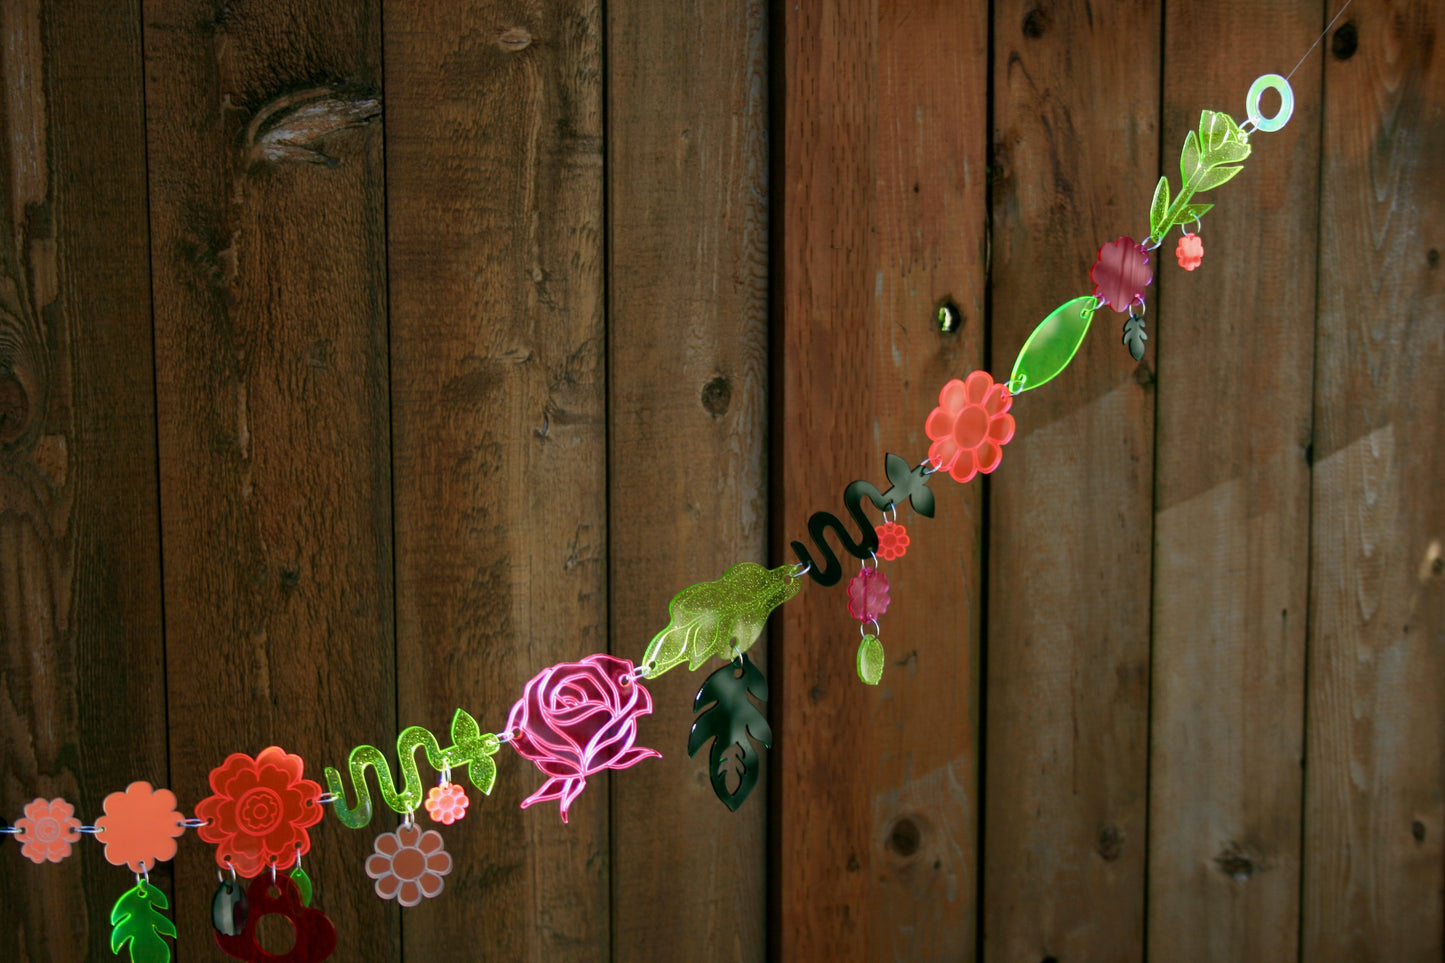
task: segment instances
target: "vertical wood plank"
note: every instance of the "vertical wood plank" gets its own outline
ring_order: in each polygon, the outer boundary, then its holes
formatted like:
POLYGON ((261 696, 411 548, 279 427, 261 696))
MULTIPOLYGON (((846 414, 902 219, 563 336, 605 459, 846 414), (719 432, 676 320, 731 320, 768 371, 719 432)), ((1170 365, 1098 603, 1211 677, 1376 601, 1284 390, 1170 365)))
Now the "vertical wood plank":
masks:
MULTIPOLYGON (((710 5, 613 2, 608 7, 609 414, 612 650, 635 661, 668 618, 669 599, 688 584, 716 578, 737 561, 766 561, 767 243, 767 43, 765 3, 710 5)), ((639 742, 664 753, 613 780, 612 936, 619 960, 675 960, 683 951, 692 960, 763 960, 766 952, 766 777, 736 814, 716 799, 708 780, 708 749, 689 759, 686 751, 694 694, 713 665, 693 674, 681 668, 650 683, 656 714, 641 722, 639 742)), ((759 645, 751 658, 766 671, 766 649, 759 645)))
MULTIPOLYGON (((171 748, 177 794, 188 808, 208 794, 207 773, 235 750, 254 755, 271 743, 302 756, 312 779, 328 764, 341 766, 356 742, 386 743, 394 732, 383 175, 379 118, 380 20, 378 5, 308 0, 219 5, 198 0, 148 0, 145 5, 147 92, 171 748)), ((314 829, 306 867, 318 886, 316 903, 337 925, 339 959, 384 959, 396 954, 396 914, 372 894, 361 869, 373 838, 327 819, 314 829)), ((213 846, 198 844, 183 850, 177 869, 178 955, 200 960, 217 954, 207 914, 216 882, 213 846)))
MULTIPOLYGON (((387 153, 391 288, 400 721, 445 723, 457 705, 497 732, 528 679, 549 665, 607 649, 606 466, 603 294, 601 9, 595 0, 542 4, 504 1, 465 6, 436 0, 386 5, 387 153)), ((466 829, 445 834, 455 867, 444 895, 407 916, 406 955, 430 960, 455 951, 457 934, 468 933, 500 958, 554 961, 609 958, 608 779, 594 775, 563 825, 555 802, 517 808, 545 779, 536 768, 504 745, 493 794, 475 802, 466 829)))
MULTIPOLYGON (((1309 544, 1309 439, 1312 401, 1318 170, 1318 69, 1295 75, 1295 113, 1284 131, 1254 134, 1242 175, 1200 199, 1216 204, 1198 230, 1205 243, 1205 262, 1191 274, 1177 267, 1175 231, 1155 254, 1156 296, 1148 319, 1159 368, 1157 441, 1149 847, 1148 953, 1160 959, 1285 960, 1297 958, 1305 639, 1309 544)), ((1203 109, 1223 110, 1243 122, 1248 86, 1261 73, 1287 73, 1318 33, 1319 6, 1311 1, 1266 7, 1246 2, 1172 6, 1166 19, 1163 172, 1177 188, 1179 149, 1203 109), (1199 43, 1201 37, 1232 38, 1224 45, 1199 43)))
MULTIPOLYGON (((815 511, 843 512, 842 489, 861 477, 887 489, 883 457, 891 451, 918 464, 928 449, 922 425, 944 383, 980 365, 984 303, 987 4, 981 3, 806 3, 785 5, 782 42, 781 275, 777 286, 781 317, 780 486, 776 493, 782 557, 792 559, 787 541, 806 538, 807 519, 815 511), (940 334, 933 313, 944 297, 958 303, 966 320, 960 332, 940 334)), ((784 959, 956 959, 972 957, 975 939, 977 655, 979 616, 979 486, 958 487, 936 479, 937 516, 930 520, 898 506, 912 541, 905 558, 885 565, 895 604, 881 621, 888 666, 879 688, 866 687, 855 675, 858 623, 847 616, 845 583, 825 589, 811 582, 783 609, 778 769, 781 775, 778 847, 779 956, 784 959)))
POLYGON ((1445 209, 1438 178, 1445 149, 1445 67, 1434 44, 1444 25, 1438 3, 1359 0, 1329 44, 1325 75, 1318 353, 1316 382, 1302 956, 1308 960, 1439 960, 1445 951, 1445 722, 1440 711, 1445 698, 1445 508, 1440 479, 1445 469, 1445 285, 1439 265, 1440 225, 1445 209))
MULTIPOLYGON (((159 552, 139 9, 135 3, 51 3, 35 1, 0 5, 0 343, 0 706, 0 804, 6 821, 19 819, 31 798, 64 796, 88 824, 100 815, 102 798, 136 778, 167 785, 159 552)), ((0 956, 13 961, 109 957, 109 908, 130 883, 88 836, 62 865, 32 865, 7 838, 0 877, 0 956)), ((168 888, 168 868, 152 877, 168 888)))
MULTIPOLYGON (((983 896, 984 957, 991 960, 1141 960, 1143 939, 1152 500, 1153 364, 1135 365, 1118 340, 1123 316, 1104 308, 1071 366, 1054 381, 1020 396, 1013 409, 1019 429, 992 478, 987 666, 986 779, 983 896)), ((1093 291, 1088 274, 1101 244, 1147 233, 1148 205, 1156 178, 1160 11, 1158 3, 1041 5, 1011 0, 994 4, 993 372, 1006 379, 1019 347, 1045 315, 1067 300, 1093 291)))

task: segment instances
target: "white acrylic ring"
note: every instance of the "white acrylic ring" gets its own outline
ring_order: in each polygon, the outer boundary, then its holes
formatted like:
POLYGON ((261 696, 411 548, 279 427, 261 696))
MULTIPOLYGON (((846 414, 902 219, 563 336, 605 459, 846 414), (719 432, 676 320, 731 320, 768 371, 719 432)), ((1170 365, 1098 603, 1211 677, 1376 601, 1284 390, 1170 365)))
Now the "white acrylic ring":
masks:
POLYGON ((1247 121, 1258 130, 1266 132, 1274 132, 1284 127, 1291 118, 1294 107, 1294 101, 1292 89, 1287 79, 1277 74, 1267 74, 1255 79, 1248 92, 1246 102, 1247 121), (1266 119, 1260 112, 1260 99, 1266 89, 1274 89, 1280 94, 1281 102, 1278 112, 1272 117, 1266 119))

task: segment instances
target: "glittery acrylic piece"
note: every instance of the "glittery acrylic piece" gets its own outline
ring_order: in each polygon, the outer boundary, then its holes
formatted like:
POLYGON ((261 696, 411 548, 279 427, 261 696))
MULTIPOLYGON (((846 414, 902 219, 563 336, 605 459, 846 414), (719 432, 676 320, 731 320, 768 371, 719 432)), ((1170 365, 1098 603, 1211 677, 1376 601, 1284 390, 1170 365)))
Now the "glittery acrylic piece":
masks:
POLYGON ((1219 187, 1237 175, 1243 168, 1238 165, 1252 153, 1247 136, 1227 113, 1203 110, 1198 128, 1187 133, 1180 160, 1181 185, 1178 195, 1171 197, 1167 175, 1158 182, 1150 209, 1150 237, 1161 242, 1171 229, 1196 222, 1213 207, 1209 204, 1192 203, 1194 195, 1219 187))
POLYGON ((302 778, 304 764, 301 758, 272 745, 253 758, 243 753, 233 753, 222 765, 212 770, 209 779, 213 794, 196 805, 196 816, 208 822, 197 830, 201 840, 217 844, 216 863, 223 869, 234 868, 239 875, 252 878, 271 866, 281 871, 294 865, 298 856, 310 850, 309 827, 321 821, 320 786, 315 781, 302 778))
POLYGON ((848 588, 848 611, 852 617, 861 621, 875 621, 885 613, 890 603, 890 587, 887 577, 881 572, 874 568, 863 567, 850 581, 848 588))
POLYGON ((926 419, 925 432, 932 442, 928 458, 938 471, 947 471, 954 480, 962 483, 970 481, 978 473, 991 473, 1001 464, 1002 446, 1014 438, 1015 420, 1008 412, 1012 402, 1012 396, 1007 386, 996 384, 986 371, 973 371, 964 380, 952 379, 940 391, 939 404, 926 419))
POLYGON ((394 899, 404 907, 416 906, 423 898, 435 898, 443 889, 443 879, 452 869, 452 857, 445 851, 441 835, 435 830, 425 830, 408 823, 394 832, 379 834, 374 843, 374 851, 366 861, 366 874, 375 881, 374 888, 377 895, 384 899, 394 899))
POLYGON ((879 548, 877 530, 861 506, 865 497, 879 510, 886 511, 898 508, 907 500, 917 514, 932 518, 935 505, 933 494, 926 486, 931 475, 923 465, 913 466, 897 455, 888 453, 884 468, 892 487, 883 493, 869 482, 860 480, 852 483, 844 490, 844 502, 851 518, 859 528, 859 538, 856 542, 838 518, 829 512, 817 512, 809 518, 808 531, 819 553, 816 561, 803 542, 795 541, 790 544, 801 564, 807 566, 809 576, 822 586, 832 586, 840 581, 844 571, 826 537, 829 531, 834 532, 842 550, 860 560, 872 557, 879 548))
POLYGON ((857 672, 860 680, 869 685, 877 685, 881 680, 885 666, 885 655, 882 645, 876 635, 868 634, 863 636, 857 654, 857 672))
POLYGON ((887 522, 875 529, 878 541, 877 555, 886 561, 894 561, 904 556, 911 541, 906 529, 903 525, 892 522, 887 522))
POLYGON ((593 654, 576 663, 559 663, 544 670, 527 682, 522 698, 515 703, 508 716, 509 744, 522 756, 534 762, 549 779, 520 805, 525 808, 542 801, 560 800, 562 822, 567 822, 569 807, 586 785, 586 777, 606 769, 623 769, 661 754, 653 749, 635 746, 638 717, 652 713, 652 697, 636 677, 634 665, 629 660, 605 654, 593 654))
POLYGON ((323 770, 328 789, 341 798, 336 805, 336 815, 343 824, 351 828, 360 828, 371 821, 373 805, 364 772, 368 766, 375 769, 379 788, 386 805, 398 814, 413 812, 422 806, 424 791, 415 755, 417 749, 424 749, 429 763, 439 772, 467 768, 470 781, 482 794, 489 794, 497 777, 494 755, 501 746, 495 734, 483 732, 470 714, 458 708, 454 714, 451 726, 452 746, 443 750, 431 732, 420 726, 408 727, 397 739, 398 770, 402 777, 401 785, 394 783, 386 756, 378 749, 369 745, 356 746, 350 754, 348 765, 356 801, 354 806, 345 805, 345 789, 341 774, 332 766, 323 770))
POLYGON ((715 793, 732 811, 736 811, 756 785, 760 770, 760 755, 752 744, 754 740, 767 749, 771 746, 773 735, 767 720, 749 698, 749 694, 761 703, 767 703, 768 685, 762 674, 744 654, 738 661, 717 670, 706 679, 694 699, 694 712, 701 713, 693 723, 688 742, 688 756, 695 756, 701 746, 711 740, 712 746, 709 754, 710 782, 715 793), (736 787, 729 789, 729 777, 736 774, 736 787))
POLYGON ((1050 381, 1065 369, 1077 352, 1087 332, 1097 306, 1097 299, 1089 295, 1070 300, 1049 314, 1034 330, 1024 344, 1015 361, 1009 381, 1010 391, 1016 394, 1036 388, 1050 381))
POLYGON ((138 781, 130 784, 125 791, 108 794, 103 801, 104 815, 97 820, 98 838, 104 845, 105 858, 112 864, 128 866, 134 872, 141 873, 153 868, 157 862, 173 859, 177 850, 176 839, 184 833, 183 818, 176 808, 176 797, 167 789, 154 790, 148 782, 138 781))
POLYGON ((1094 295, 1117 312, 1123 313, 1133 304, 1142 302, 1145 288, 1152 282, 1152 271, 1149 267, 1149 258, 1143 247, 1129 237, 1120 237, 1116 241, 1102 245, 1096 262, 1090 272, 1090 278, 1095 286, 1094 295))
POLYGON ((120 896, 113 908, 109 919, 112 925, 111 948, 113 953, 119 954, 123 948, 128 948, 131 963, 167 963, 171 958, 171 948, 162 937, 177 935, 174 923, 160 912, 168 908, 167 897, 159 888, 142 881, 120 896))
POLYGON ((220 883, 213 897, 212 906, 212 918, 213 928, 219 933, 229 936, 236 936, 243 932, 248 914, 248 903, 245 886, 236 878, 225 878, 220 883))
POLYGON ((769 570, 755 563, 745 562, 731 567, 719 580, 694 584, 678 593, 669 605, 670 622, 652 639, 642 659, 650 679, 685 661, 694 671, 713 657, 731 658, 734 651, 746 651, 758 638, 772 610, 795 595, 800 587, 799 580, 791 576, 791 565, 769 570))
POLYGON ((45 862, 59 862, 71 855, 71 844, 79 839, 80 820, 74 818, 72 806, 61 797, 48 800, 37 798, 23 808, 24 816, 15 821, 14 828, 20 830, 15 839, 22 845, 22 855, 37 864, 45 862))
POLYGON ((334 925, 324 913, 304 905, 295 883, 287 875, 278 875, 273 882, 268 874, 257 878, 250 883, 247 894, 249 908, 243 928, 238 934, 215 933, 216 943, 227 955, 247 963, 263 963, 267 961, 284 961, 288 963, 317 963, 330 957, 335 950, 337 941, 334 925), (270 915, 279 915, 289 921, 295 932, 295 942, 289 951, 275 956, 267 951, 256 941, 256 931, 261 920, 270 915))

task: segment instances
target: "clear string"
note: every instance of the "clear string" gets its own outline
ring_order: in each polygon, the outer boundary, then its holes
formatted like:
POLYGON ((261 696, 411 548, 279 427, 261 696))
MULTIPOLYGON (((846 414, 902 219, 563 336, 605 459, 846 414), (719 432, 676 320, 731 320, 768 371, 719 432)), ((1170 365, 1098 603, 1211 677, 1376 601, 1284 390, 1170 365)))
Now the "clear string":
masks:
POLYGON ((1314 42, 1287 76, 1285 80, 1289 80, 1320 43, 1351 4, 1354 0, 1346 0, 1346 2, 1334 16, 1314 42))

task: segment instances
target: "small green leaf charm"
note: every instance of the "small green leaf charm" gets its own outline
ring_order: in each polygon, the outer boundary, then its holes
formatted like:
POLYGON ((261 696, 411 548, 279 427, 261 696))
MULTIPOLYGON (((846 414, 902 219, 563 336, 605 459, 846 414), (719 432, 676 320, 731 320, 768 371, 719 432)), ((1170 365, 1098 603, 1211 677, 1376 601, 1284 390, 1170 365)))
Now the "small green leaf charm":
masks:
POLYGON ((1098 304, 1098 299, 1092 296, 1083 296, 1069 301, 1055 310, 1038 325, 1023 346, 1014 364, 1009 383, 1009 391, 1015 395, 1046 383, 1058 375, 1071 361, 1081 344, 1098 304))
POLYGON ((857 672, 860 679, 868 685, 877 685, 881 680, 885 666, 885 653, 880 641, 875 634, 865 634, 857 651, 857 672))
POLYGON ((744 562, 732 567, 718 580, 694 584, 678 593, 669 605, 670 623, 652 639, 642 661, 648 670, 645 677, 654 678, 685 660, 694 671, 712 657, 731 658, 733 652, 744 652, 757 640, 772 610, 795 595, 801 586, 790 565, 770 570, 756 563, 744 562))
POLYGON ((161 937, 176 937, 175 924, 160 912, 168 907, 168 901, 161 890, 144 882, 139 882, 118 899, 110 915, 113 928, 111 941, 112 951, 118 955, 128 942, 131 963, 167 963, 171 958, 170 947, 161 937))
POLYGON ((313 895, 313 882, 299 864, 287 875, 296 885, 300 898, 302 907, 310 907, 313 895))
POLYGON ((1162 238, 1167 231, 1167 218, 1171 197, 1169 184, 1167 176, 1161 176, 1157 185, 1150 209, 1150 236, 1156 238, 1162 238))

